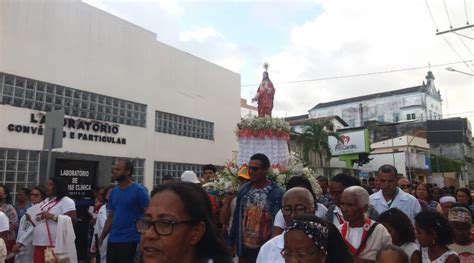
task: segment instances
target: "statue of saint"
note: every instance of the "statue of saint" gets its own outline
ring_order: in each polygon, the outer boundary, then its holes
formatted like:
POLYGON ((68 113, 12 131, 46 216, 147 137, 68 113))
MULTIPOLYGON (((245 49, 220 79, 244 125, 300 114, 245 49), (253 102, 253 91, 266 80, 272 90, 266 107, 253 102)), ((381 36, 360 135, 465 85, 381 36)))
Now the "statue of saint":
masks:
POLYGON ((265 71, 263 73, 263 78, 258 88, 257 93, 251 102, 257 101, 258 109, 258 117, 264 117, 268 116, 271 117, 271 113, 273 108, 273 104, 275 89, 272 82, 269 78, 267 70, 268 70, 268 64, 264 64, 265 71))

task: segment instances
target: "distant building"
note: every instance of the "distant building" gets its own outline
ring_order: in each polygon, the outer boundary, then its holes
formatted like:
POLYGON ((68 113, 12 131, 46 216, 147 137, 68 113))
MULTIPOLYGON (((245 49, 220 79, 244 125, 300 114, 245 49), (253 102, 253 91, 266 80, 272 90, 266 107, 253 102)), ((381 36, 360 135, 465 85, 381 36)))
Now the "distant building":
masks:
POLYGON ((460 186, 464 186, 474 181, 472 164, 473 166, 472 144, 473 146, 471 124, 467 118, 450 118, 446 119, 433 121, 427 121, 427 131, 428 143, 430 143, 431 149, 431 153, 454 160, 461 162, 462 164, 461 174, 459 174, 457 180, 460 186))
MULTIPOLYGON (((371 145, 372 152, 369 157, 372 160, 359 168, 356 163, 353 168, 366 172, 375 172, 381 166, 385 164, 392 164, 397 168, 399 175, 422 182, 428 182, 428 176, 430 175, 429 156, 430 147, 425 138, 407 135, 393 138, 373 143, 371 145)), ((345 163, 341 161, 336 157, 331 158, 331 167, 344 167, 345 163)))
POLYGON ((345 128, 349 126, 345 121, 338 116, 329 116, 318 118, 309 118, 309 114, 304 114, 306 115, 301 115, 289 117, 285 118, 285 122, 286 120, 290 125, 294 132, 301 133, 303 132, 303 125, 307 123, 321 122, 328 121, 332 123, 333 125, 333 129, 334 131, 345 128))
POLYGON ((352 127, 360 127, 366 122, 375 120, 384 123, 393 123, 416 120, 421 121, 426 120, 441 119, 442 115, 442 101, 440 93, 435 87, 434 80, 434 76, 430 70, 426 77, 426 82, 418 86, 378 93, 317 104, 309 112, 309 118, 318 118, 330 116, 339 116, 352 127))
POLYGON ((248 104, 246 99, 241 98, 240 101, 241 118, 249 118, 256 117, 258 114, 258 110, 256 106, 250 105, 248 104))

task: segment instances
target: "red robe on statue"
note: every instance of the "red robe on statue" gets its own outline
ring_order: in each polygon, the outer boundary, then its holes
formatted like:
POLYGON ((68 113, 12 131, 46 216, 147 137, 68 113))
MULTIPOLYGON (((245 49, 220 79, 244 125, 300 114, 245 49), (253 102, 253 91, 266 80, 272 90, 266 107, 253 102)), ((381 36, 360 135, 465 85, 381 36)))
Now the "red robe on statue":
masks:
POLYGON ((257 91, 257 95, 253 98, 257 100, 258 108, 258 116, 260 117, 264 117, 268 116, 271 117, 271 113, 273 108, 273 103, 275 91, 273 84, 270 79, 266 79, 261 82, 257 91))

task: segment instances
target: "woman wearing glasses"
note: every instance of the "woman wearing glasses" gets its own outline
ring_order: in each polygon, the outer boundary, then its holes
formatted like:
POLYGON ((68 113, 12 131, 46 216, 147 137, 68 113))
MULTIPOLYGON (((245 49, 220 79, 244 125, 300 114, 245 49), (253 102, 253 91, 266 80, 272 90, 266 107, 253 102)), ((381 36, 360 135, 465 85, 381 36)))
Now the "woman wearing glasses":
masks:
POLYGON ((285 230, 284 239, 284 249, 280 252, 286 263, 291 262, 310 263, 352 263, 352 257, 345 247, 344 241, 336 227, 331 223, 317 217, 316 215, 300 215, 291 220, 285 230))
POLYGON ((177 183, 166 184, 157 186, 151 193, 152 198, 143 218, 138 220, 136 226, 141 235, 140 249, 145 263, 158 262, 162 263, 167 262, 180 262, 184 263, 193 262, 231 262, 231 254, 222 236, 218 231, 215 223, 212 218, 212 208, 206 192, 196 184, 181 182, 177 183))

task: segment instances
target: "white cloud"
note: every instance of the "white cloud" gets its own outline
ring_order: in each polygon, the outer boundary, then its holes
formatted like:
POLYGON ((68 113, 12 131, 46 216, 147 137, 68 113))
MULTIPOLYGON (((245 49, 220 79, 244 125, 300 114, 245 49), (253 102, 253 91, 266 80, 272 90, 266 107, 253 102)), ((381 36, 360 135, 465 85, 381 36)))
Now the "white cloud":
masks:
MULTIPOLYGON (((332 0, 320 2, 325 11, 313 20, 292 29, 290 45, 283 51, 269 58, 271 78, 276 83, 285 81, 373 72, 431 64, 438 64, 460 60, 444 41, 441 36, 435 36, 435 29, 424 1, 402 0, 397 1, 383 0, 332 0)), ((418 85, 422 83, 428 69, 424 69, 390 74, 294 84, 276 84, 275 114, 282 116, 304 113, 318 103, 418 85)), ((471 101, 474 99, 473 82, 472 77, 446 71, 444 67, 431 68, 435 76, 437 86, 442 92, 443 97, 447 91, 450 113, 474 111, 471 101)), ((461 26, 465 24, 465 11, 463 1, 448 1, 453 26, 461 26)), ((433 14, 440 30, 449 28, 442 1, 429 1, 433 14)), ((451 34, 445 37, 456 49, 464 59, 474 59, 456 36, 451 34)), ((463 64, 451 66, 460 70, 469 71, 463 64)), ((474 53, 472 41, 464 40, 474 53)), ((473 31, 467 31, 466 34, 472 35, 473 31)))

